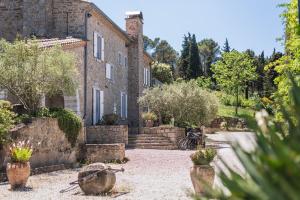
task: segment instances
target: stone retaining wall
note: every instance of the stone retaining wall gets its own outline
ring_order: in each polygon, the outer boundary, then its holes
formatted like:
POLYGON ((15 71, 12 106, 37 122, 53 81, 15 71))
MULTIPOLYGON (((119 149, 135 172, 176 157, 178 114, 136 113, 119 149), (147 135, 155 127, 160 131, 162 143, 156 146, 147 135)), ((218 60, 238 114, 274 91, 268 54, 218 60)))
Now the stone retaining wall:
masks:
POLYGON ((106 162, 118 160, 123 161, 125 157, 125 145, 124 143, 120 143, 118 144, 87 144, 86 147, 86 161, 89 163, 106 162))
MULTIPOLYGON (((21 125, 16 128, 11 132, 11 136, 14 141, 20 141, 29 140, 33 147, 33 153, 32 157, 30 161, 32 169, 51 166, 56 165, 71 165, 76 163, 77 159, 80 154, 79 149, 80 144, 84 144, 84 133, 83 128, 79 135, 78 140, 76 147, 72 148, 66 137, 64 132, 60 130, 57 119, 49 118, 39 118, 33 120, 31 124, 25 125, 21 125)), ((6 164, 9 160, 8 156, 6 155, 4 160, 0 165, 3 171, 5 168, 6 164)))
POLYGON ((178 140, 183 137, 185 137, 185 130, 184 128, 172 127, 165 127, 161 126, 163 127, 158 127, 146 128, 148 127, 141 128, 140 133, 141 134, 159 134, 170 139, 174 144, 177 144, 178 140))
POLYGON ((115 126, 91 126, 86 128, 87 138, 87 143, 90 144, 108 144, 123 143, 127 145, 128 143, 128 126, 124 125, 119 125, 115 126))

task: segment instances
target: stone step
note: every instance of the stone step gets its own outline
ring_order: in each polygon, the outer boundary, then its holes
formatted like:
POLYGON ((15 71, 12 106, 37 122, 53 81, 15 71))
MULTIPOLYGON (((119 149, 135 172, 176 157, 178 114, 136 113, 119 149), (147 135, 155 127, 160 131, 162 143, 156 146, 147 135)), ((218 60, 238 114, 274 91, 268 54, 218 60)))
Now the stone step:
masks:
POLYGON ((144 141, 142 140, 147 141, 169 141, 169 139, 165 138, 128 138, 129 141, 144 141))
POLYGON ((178 147, 173 145, 150 145, 152 144, 148 145, 142 145, 138 144, 140 145, 128 145, 127 148, 142 149, 151 149, 166 150, 174 150, 178 149, 178 147))

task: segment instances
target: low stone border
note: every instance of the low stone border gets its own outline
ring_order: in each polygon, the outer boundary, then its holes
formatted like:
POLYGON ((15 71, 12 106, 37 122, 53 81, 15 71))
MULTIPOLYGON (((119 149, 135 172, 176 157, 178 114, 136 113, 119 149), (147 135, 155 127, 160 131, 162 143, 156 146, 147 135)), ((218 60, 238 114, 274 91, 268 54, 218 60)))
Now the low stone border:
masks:
POLYGON ((126 125, 115 125, 113 126, 92 126, 86 127, 86 131, 87 143, 90 144, 108 144, 123 143, 128 144, 128 126, 126 125))
POLYGON ((89 163, 93 163, 110 161, 115 160, 124 160, 125 156, 125 145, 124 143, 120 143, 118 144, 86 144, 86 161, 89 163))

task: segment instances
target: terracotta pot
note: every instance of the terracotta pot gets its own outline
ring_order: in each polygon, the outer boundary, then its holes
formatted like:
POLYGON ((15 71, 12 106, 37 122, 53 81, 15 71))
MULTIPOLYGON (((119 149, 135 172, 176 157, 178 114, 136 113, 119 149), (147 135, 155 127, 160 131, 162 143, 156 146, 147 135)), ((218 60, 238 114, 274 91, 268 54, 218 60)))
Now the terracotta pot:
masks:
POLYGON ((201 195, 205 193, 205 190, 206 186, 213 186, 215 174, 214 168, 212 166, 208 165, 195 165, 191 168, 190 173, 190 174, 194 189, 196 194, 201 195))
POLYGON ((152 120, 147 120, 145 121, 146 123, 146 127, 150 128, 153 127, 154 123, 152 120))
POLYGON ((25 187, 29 176, 30 176, 30 163, 28 162, 26 163, 8 163, 7 166, 6 171, 8 179, 10 185, 12 190, 16 189, 23 188, 25 187))

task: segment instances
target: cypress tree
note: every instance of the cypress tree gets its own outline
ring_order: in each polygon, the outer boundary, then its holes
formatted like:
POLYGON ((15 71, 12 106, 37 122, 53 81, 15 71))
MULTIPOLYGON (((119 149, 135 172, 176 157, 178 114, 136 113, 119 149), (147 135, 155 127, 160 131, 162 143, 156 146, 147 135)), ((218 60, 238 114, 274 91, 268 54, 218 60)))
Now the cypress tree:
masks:
POLYGON ((179 64, 178 69, 179 76, 184 79, 187 79, 188 77, 188 72, 189 62, 188 57, 189 59, 190 40, 190 34, 187 35, 189 36, 184 35, 184 42, 183 40, 181 55, 179 64))
POLYGON ((193 79, 198 77, 202 75, 201 65, 200 60, 199 51, 197 43, 195 34, 194 33, 190 40, 189 53, 188 62, 189 60, 188 71, 188 79, 193 79))
POLYGON ((224 45, 222 49, 223 52, 227 52, 227 53, 231 51, 231 46, 230 48, 229 44, 227 37, 224 45))

